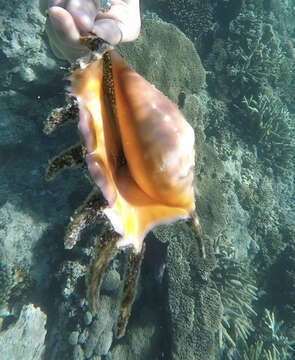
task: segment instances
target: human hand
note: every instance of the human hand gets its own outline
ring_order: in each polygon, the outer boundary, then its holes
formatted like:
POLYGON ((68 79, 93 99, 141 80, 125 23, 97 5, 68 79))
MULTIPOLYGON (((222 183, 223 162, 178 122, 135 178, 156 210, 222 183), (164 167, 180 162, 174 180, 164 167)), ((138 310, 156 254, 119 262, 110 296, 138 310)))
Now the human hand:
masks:
POLYGON ((80 43, 80 36, 92 32, 112 45, 116 45, 121 42, 127 42, 135 40, 139 35, 141 23, 140 19, 139 0, 107 0, 110 6, 109 10, 105 11, 100 7, 100 2, 106 0, 39 0, 39 7, 41 12, 47 16, 46 29, 51 47, 55 55, 59 58, 73 61, 78 58, 87 54, 89 50, 80 43))

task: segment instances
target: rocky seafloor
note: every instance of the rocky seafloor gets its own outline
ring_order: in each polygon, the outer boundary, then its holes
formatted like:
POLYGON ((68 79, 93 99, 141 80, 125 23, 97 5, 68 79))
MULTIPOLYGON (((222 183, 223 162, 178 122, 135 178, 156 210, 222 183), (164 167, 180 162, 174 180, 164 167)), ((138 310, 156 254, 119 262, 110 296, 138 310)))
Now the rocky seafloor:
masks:
POLYGON ((143 15, 142 33, 137 42, 119 47, 128 63, 175 102, 195 129, 196 137, 196 158, 195 181, 196 202, 208 257, 201 259, 194 239, 182 224, 160 227, 146 237, 146 251, 136 298, 125 336, 118 341, 113 337, 121 282, 123 255, 119 255, 109 266, 102 287, 99 313, 95 316, 89 311, 86 299, 85 278, 95 244, 104 232, 100 226, 85 230, 79 243, 71 250, 64 250, 63 237, 70 217, 88 195, 92 186, 81 171, 66 170, 49 183, 44 178, 49 159, 79 140, 75 124, 68 124, 46 137, 42 130, 50 110, 64 104, 68 64, 57 60, 49 49, 44 28, 45 20, 38 10, 37 1, 8 1, 0 0, 0 110, 0 334, 0 360, 41 359, 98 360, 217 359, 266 360, 292 358, 295 338, 295 204, 294 200, 295 144, 295 22, 295 0, 274 0, 250 2, 239 0, 186 0, 146 1, 142 3, 143 15))

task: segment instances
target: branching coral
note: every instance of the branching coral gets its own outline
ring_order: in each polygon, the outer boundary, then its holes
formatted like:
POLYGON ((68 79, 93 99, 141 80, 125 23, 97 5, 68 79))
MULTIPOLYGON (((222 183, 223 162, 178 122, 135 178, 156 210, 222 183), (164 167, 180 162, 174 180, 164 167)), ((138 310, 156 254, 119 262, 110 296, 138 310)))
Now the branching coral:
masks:
POLYGON ((259 157, 265 163, 279 172, 283 172, 291 167, 294 159, 294 121, 291 113, 294 108, 294 100, 290 96, 294 87, 294 60, 291 61, 290 55, 286 49, 286 44, 278 33, 276 19, 271 20, 263 11, 258 11, 256 7, 246 3, 242 12, 233 20, 229 24, 226 36, 218 37, 213 44, 213 49, 206 61, 209 88, 218 98, 234 105, 231 110, 234 122, 239 127, 239 136, 247 136, 246 141, 257 146, 259 157))
MULTIPOLYGON (((237 99, 249 95, 249 91, 255 89, 259 90, 261 86, 267 84, 275 87, 281 84, 282 80, 282 68, 291 68, 284 53, 281 42, 273 29, 272 25, 254 11, 247 8, 241 12, 237 18, 230 22, 228 29, 228 34, 226 39, 222 38, 217 38, 213 45, 213 50, 207 60, 206 64, 212 78, 212 87, 218 96, 228 94, 237 99)), ((284 71, 284 76, 289 72, 284 71)))
POLYGON ((294 153, 295 143, 294 139, 295 131, 295 124, 287 108, 282 102, 278 96, 271 92, 267 93, 261 93, 256 97, 252 95, 248 98, 244 97, 241 104, 240 113, 245 122, 245 127, 250 131, 253 142, 257 144, 259 152, 262 154, 264 159, 272 166, 278 169, 286 169, 291 161, 294 157, 294 153))
POLYGON ((234 41, 230 43, 228 49, 233 55, 232 62, 228 68, 229 73, 234 81, 242 85, 248 83, 252 85, 256 84, 260 85, 263 81, 267 81, 273 84, 277 83, 280 72, 280 68, 284 58, 278 41, 272 29, 271 25, 265 24, 258 18, 254 12, 248 12, 230 24, 230 30, 232 38, 240 38, 242 31, 246 31, 247 36, 238 44, 234 41))
POLYGON ((257 340, 248 347, 247 346, 241 349, 238 359, 245 360, 278 360, 285 359, 283 360, 291 359, 294 354, 294 346, 295 342, 289 339, 285 334, 283 330, 284 326, 284 321, 277 321, 276 317, 274 312, 271 312, 267 309, 265 309, 264 317, 262 318, 261 325, 253 335, 255 338, 257 340))
POLYGON ((221 296, 223 307, 223 315, 220 328, 218 334, 219 347, 222 358, 229 359, 234 359, 235 354, 237 349, 241 343, 246 344, 249 336, 253 329, 252 319, 257 315, 252 306, 253 301, 257 300, 257 289, 246 268, 246 264, 238 262, 235 258, 235 250, 229 246, 221 245, 217 242, 215 246, 217 261, 217 267, 213 273, 213 278, 221 296))
POLYGON ((221 359, 257 360, 268 360, 291 359, 294 354, 294 349, 295 341, 288 338, 283 321, 278 321, 275 314, 266 308, 262 318, 254 311, 253 302, 259 298, 257 296, 258 290, 245 263, 238 262, 235 258, 235 249, 227 245, 220 245, 220 241, 216 240, 215 247, 217 262, 217 266, 213 273, 213 278, 220 294, 223 306, 223 315, 218 335, 218 340, 221 359))

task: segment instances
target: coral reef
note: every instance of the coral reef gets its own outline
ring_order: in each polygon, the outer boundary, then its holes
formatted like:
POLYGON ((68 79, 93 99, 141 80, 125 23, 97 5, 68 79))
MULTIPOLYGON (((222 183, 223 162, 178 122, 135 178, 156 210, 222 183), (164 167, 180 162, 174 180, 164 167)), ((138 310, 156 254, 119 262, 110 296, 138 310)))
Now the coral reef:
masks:
POLYGON ((281 234, 282 241, 289 243, 280 254, 273 262, 272 269, 277 272, 277 275, 268 279, 267 288, 267 293, 264 300, 267 307, 271 307, 274 302, 276 305, 276 311, 282 320, 283 318, 286 323, 288 328, 294 328, 295 324, 295 310, 293 300, 295 292, 295 284, 294 280, 295 268, 295 248, 294 244, 295 236, 295 227, 289 225, 289 227, 284 230, 284 238, 281 234))
POLYGON ((17 322, 13 325, 1 332, 0 341, 1 360, 35 359, 39 360, 43 359, 45 344, 46 328, 45 330, 46 319, 46 315, 38 308, 31 304, 23 307, 17 322))
POLYGON ((202 0, 195 1, 177 0, 162 1, 164 0, 155 2, 152 6, 165 20, 173 23, 181 30, 196 44, 199 51, 202 51, 202 40, 204 40, 213 27, 214 21, 213 12, 214 14, 214 1, 202 0))
POLYGON ((237 126, 240 130, 241 135, 249 135, 247 140, 257 145, 260 159, 268 165, 281 170, 287 169, 294 159, 294 145, 293 141, 294 135, 294 126, 291 111, 292 107, 291 100, 287 99, 294 82, 294 62, 290 60, 285 50, 285 45, 275 30, 275 26, 266 15, 259 14, 257 10, 245 5, 244 10, 233 20, 229 23, 227 40, 217 37, 214 42, 212 50, 205 63, 209 71, 208 82, 211 89, 211 80, 213 85, 212 90, 219 98, 222 93, 223 100, 227 97, 231 98, 234 105, 234 109, 237 126))
POLYGON ((226 359, 235 359, 241 345, 246 345, 249 336, 254 330, 253 319, 257 315, 252 304, 257 298, 257 294, 258 290, 253 279, 253 275, 247 270, 249 265, 245 262, 237 261, 234 247, 222 245, 221 241, 222 237, 218 237, 214 245, 216 257, 217 265, 212 273, 212 277, 220 294, 223 307, 223 313, 219 330, 217 334, 220 352, 220 357, 226 359))
MULTIPOLYGON (((278 270, 281 266, 285 272, 288 262, 279 260, 282 254, 288 254, 284 249, 292 240, 292 236, 287 235, 285 229, 290 227, 290 211, 294 210, 291 199, 294 192, 294 186, 292 178, 294 171, 294 101, 288 95, 292 89, 294 81, 294 62, 290 60, 291 52, 288 48, 288 40, 282 36, 290 37, 294 30, 291 22, 284 25, 281 16, 289 5, 284 6, 272 1, 271 14, 265 2, 253 6, 245 3, 243 9, 237 17, 229 23, 226 32, 217 32, 211 53, 205 62, 205 66, 209 71, 207 77, 209 86, 208 91, 218 98, 208 100, 209 109, 205 116, 206 134, 209 143, 213 145, 228 172, 225 184, 235 184, 235 193, 248 219, 249 243, 244 235, 242 242, 248 244, 248 265, 244 264, 244 269, 254 266, 257 271, 250 274, 259 289, 256 304, 251 307, 258 315, 253 314, 245 321, 244 338, 236 347, 228 337, 225 358, 231 357, 235 359, 262 359, 290 358, 292 355, 286 351, 291 342, 282 336, 276 345, 267 337, 256 342, 262 325, 268 328, 267 321, 274 316, 269 314, 268 319, 260 324, 261 308, 266 306, 278 309, 280 315, 288 324, 287 329, 293 326, 287 313, 290 296, 282 305, 282 297, 275 294, 282 294, 282 288, 292 288, 293 277, 282 283, 282 273, 278 270), (285 348, 274 349, 280 342, 285 348), (281 15, 276 8, 281 8, 281 15)), ((233 246, 236 253, 235 263, 237 267, 242 265, 240 248, 223 231, 222 238, 225 246, 233 246)), ((222 300, 227 304, 230 296, 220 290, 222 300)), ((230 293, 239 290, 228 283, 230 293)), ((239 281, 243 282, 246 271, 238 276, 239 281)), ((220 258, 217 254, 217 273, 219 269, 220 258)), ((234 335, 234 327, 229 327, 234 335)), ((226 264, 220 268, 226 269, 226 264)))
MULTIPOLYGON (((219 340, 220 358, 225 359, 252 360, 258 360, 291 359, 295 350, 294 331, 294 317, 292 322, 291 320, 293 310, 291 296, 293 290, 281 289, 272 289, 272 292, 280 293, 281 298, 282 292, 286 292, 284 296, 285 300, 285 310, 288 314, 288 325, 283 321, 277 321, 277 315, 265 308, 263 315, 256 312, 258 300, 258 289, 255 284, 255 273, 249 271, 249 265, 235 259, 235 249, 228 246, 222 245, 222 241, 219 237, 214 245, 217 265, 212 273, 212 277, 220 294, 223 307, 223 313, 220 327, 217 334, 219 340)), ((282 277, 291 275, 293 270, 287 270, 285 274, 280 274, 280 284, 282 281, 282 277)), ((293 282, 292 281, 283 281, 285 284, 293 282)), ((282 303, 280 307, 282 313, 282 303)), ((290 250, 286 253, 290 254, 290 250)))
POLYGON ((57 77, 57 73, 53 71, 50 73, 44 69, 56 69, 56 61, 53 57, 48 57, 48 52, 44 43, 42 31, 44 20, 39 11, 38 4, 31 4, 28 2, 16 3, 8 2, 2 2, 2 8, 0 20, 0 42, 1 46, 0 55, 1 71, 0 69, 1 90, 17 91, 21 90, 31 94, 38 89, 40 92, 40 84, 47 85, 49 81, 56 81, 57 77), (26 86, 27 82, 32 84, 30 90, 26 86))
POLYGON ((288 338, 285 333, 284 328, 284 321, 277 321, 277 319, 274 312, 270 312, 267 308, 265 311, 260 322, 257 326, 256 332, 253 336, 254 340, 250 341, 248 345, 241 349, 237 359, 242 360, 265 360, 292 359, 294 354, 294 348, 295 341, 288 338))
POLYGON ((4 319, 10 316, 14 316, 18 313, 19 307, 26 302, 26 295, 33 289, 34 283, 33 276, 31 272, 30 266, 32 262, 32 245, 37 239, 41 229, 38 231, 35 226, 36 233, 33 235, 30 228, 34 226, 32 218, 19 212, 14 205, 7 201, 0 210, 0 222, 1 224, 0 233, 0 301, 1 311, 0 316, 4 319))
MULTIPOLYGON (((61 356, 66 359, 79 359, 90 358, 95 355, 98 356, 106 355, 110 348, 113 336, 112 331, 114 324, 113 313, 116 313, 116 298, 118 295, 120 280, 120 276, 116 269, 116 264, 114 264, 109 269, 105 292, 103 283, 102 294, 100 301, 100 310, 98 316, 93 316, 90 311, 86 298, 85 285, 85 278, 87 275, 88 262, 90 262, 90 256, 95 250, 95 246, 89 244, 79 249, 80 255, 74 260, 70 260, 61 265, 61 267, 56 275, 56 280, 60 285, 62 290, 60 295, 55 300, 57 313, 55 317, 55 327, 61 335, 57 338, 50 336, 48 346, 53 349, 46 355, 48 359, 54 359, 61 356)), ((98 237, 93 242, 98 242, 102 239, 98 237)))
POLYGON ((169 229, 159 229, 155 234, 161 239, 166 239, 168 245, 167 252, 167 274, 168 296, 168 304, 171 332, 171 354, 169 358, 174 360, 181 359, 193 359, 198 358, 202 359, 214 357, 216 343, 214 335, 219 326, 222 311, 222 307, 219 294, 209 276, 210 273, 215 264, 213 252, 208 243, 206 247, 207 257, 207 262, 200 260, 193 243, 192 245, 186 240, 189 236, 182 225, 177 225, 174 235, 169 229), (189 348, 186 344, 190 344, 189 348))
POLYGON ((257 148, 259 152, 259 157, 270 166, 274 166, 274 169, 283 171, 288 169, 289 164, 294 162, 295 136, 295 124, 286 106, 282 102, 278 96, 272 92, 268 93, 266 91, 263 93, 259 93, 257 97, 252 96, 248 99, 244 96, 239 113, 246 126, 252 141, 257 144, 257 148))
POLYGON ((234 99, 238 99, 249 94, 254 89, 259 90, 260 87, 268 84, 275 87, 282 83, 282 74, 281 69, 284 63, 288 61, 283 51, 281 43, 274 31, 270 23, 264 23, 262 17, 258 15, 255 11, 249 9, 245 9, 234 20, 229 23, 228 30, 228 37, 224 39, 217 37, 213 44, 212 50, 206 61, 206 65, 210 71, 209 84, 216 81, 214 88, 217 95, 218 89, 224 91, 218 95, 226 96, 229 95, 234 99))
POLYGON ((177 26, 194 41, 198 41, 199 38, 206 35, 209 31, 213 23, 213 7, 210 1, 204 0, 200 0, 196 2, 190 2, 169 0, 168 5, 168 10, 170 13, 171 19, 178 19, 177 26))
MULTIPOLYGON (((1 292, 2 298, 1 317, 2 329, 0 338, 14 326, 24 301, 40 306, 47 316, 46 359, 126 359, 196 359, 221 359, 218 333, 222 341, 222 355, 241 360, 265 359, 270 360, 293 356, 294 322, 294 159, 291 146, 294 128, 294 96, 295 82, 293 0, 249 1, 158 1, 150 10, 162 8, 160 16, 180 24, 195 41, 201 52, 208 84, 197 96, 193 95, 203 87, 205 74, 192 43, 171 25, 144 27, 142 36, 135 44, 124 44, 121 48, 130 64, 179 105, 193 126, 196 134, 196 204, 206 238, 207 261, 200 260, 196 245, 191 242, 182 225, 159 229, 148 236, 146 254, 133 311, 125 337, 112 345, 112 328, 116 313, 116 305, 123 269, 116 259, 111 262, 101 289, 101 317, 91 316, 86 300, 85 277, 96 245, 101 239, 102 228, 98 226, 85 232, 76 248, 70 251, 64 250, 62 240, 68 219, 92 188, 80 172, 65 171, 48 183, 43 179, 48 159, 79 140, 75 128, 67 125, 48 137, 42 135, 42 127, 49 110, 64 104, 64 63, 57 63, 44 42, 43 23, 35 2, 11 0, 3 3, 0 19, 1 26, 0 75, 1 79, 0 100, 2 115, 0 138, 1 147, 0 188, 1 292), (241 283, 246 288, 253 283, 259 289, 255 303, 251 303, 255 296, 241 294, 241 283), (214 239, 219 239, 216 263, 212 244, 214 239), (186 20, 202 10, 206 12, 194 22, 186 20), (236 324, 239 317, 243 320, 239 329, 236 324), (255 310, 256 315, 243 302, 255 310), (233 271, 238 271, 238 280, 233 271)), ((147 17, 159 21, 157 14, 151 13, 147 17)), ((21 316, 27 326, 30 318, 21 316)), ((15 337, 14 346, 22 346, 15 337)), ((145 1, 145 8, 149 8, 151 1, 145 1)))

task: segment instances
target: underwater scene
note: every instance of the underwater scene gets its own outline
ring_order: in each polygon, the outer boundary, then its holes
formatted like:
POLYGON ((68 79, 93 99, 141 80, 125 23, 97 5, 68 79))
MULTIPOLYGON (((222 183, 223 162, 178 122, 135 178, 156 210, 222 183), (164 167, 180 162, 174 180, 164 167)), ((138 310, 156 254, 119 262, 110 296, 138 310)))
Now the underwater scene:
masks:
POLYGON ((293 360, 295 354, 295 0, 0 0, 0 360, 293 360))

